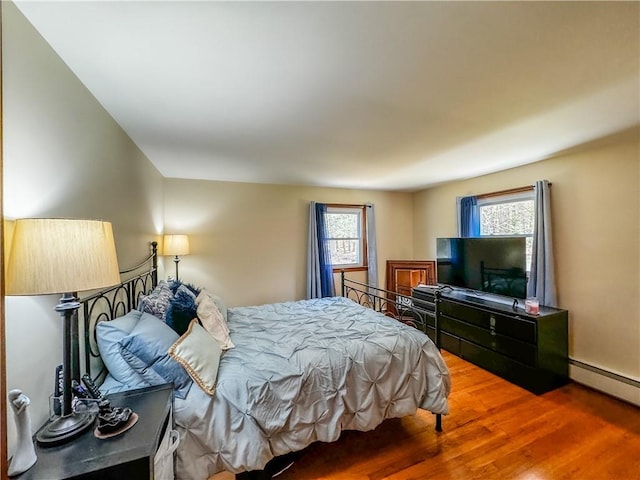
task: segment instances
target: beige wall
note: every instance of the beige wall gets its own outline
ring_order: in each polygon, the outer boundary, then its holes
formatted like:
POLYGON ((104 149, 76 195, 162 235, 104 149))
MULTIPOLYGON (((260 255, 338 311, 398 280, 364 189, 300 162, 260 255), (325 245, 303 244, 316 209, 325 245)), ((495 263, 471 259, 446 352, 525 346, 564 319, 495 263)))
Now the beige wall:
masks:
MULTIPOLYGON (((136 263, 148 253, 147 244, 162 231, 162 177, 101 106, 41 38, 12 3, 2 2, 3 91, 4 213, 7 220, 23 217, 67 217, 103 219, 112 222, 120 265, 126 267, 136 263)), ((30 397, 33 429, 41 426, 48 413, 48 398, 52 391, 54 367, 62 361, 62 321, 54 309, 58 296, 39 297, 6 297, 6 361, 8 389, 20 388, 30 397)), ((15 441, 14 421, 8 420, 10 455, 15 441)))
MULTIPOLYGON (((332 203, 361 203, 370 202, 375 205, 378 240, 378 257, 380 286, 384 285, 385 261, 389 259, 411 259, 413 255, 412 194, 371 191, 188 180, 164 179, 166 233, 190 233, 192 255, 183 257, 180 263, 180 278, 219 293, 231 305, 244 305, 291 300, 304 298, 306 290, 306 262, 309 201, 332 203)), ((174 271, 168 266, 166 272, 170 274, 174 271)), ((339 288, 339 277, 335 285, 339 288)))
POLYGON ((435 256, 435 237, 456 235, 455 197, 483 193, 531 184, 536 180, 547 179, 552 182, 552 207, 556 273, 560 306, 569 310, 570 328, 570 356, 576 360, 640 380, 640 150, 638 129, 558 155, 551 159, 493 174, 453 183, 416 193, 414 200, 414 250, 416 255, 431 258, 435 256))

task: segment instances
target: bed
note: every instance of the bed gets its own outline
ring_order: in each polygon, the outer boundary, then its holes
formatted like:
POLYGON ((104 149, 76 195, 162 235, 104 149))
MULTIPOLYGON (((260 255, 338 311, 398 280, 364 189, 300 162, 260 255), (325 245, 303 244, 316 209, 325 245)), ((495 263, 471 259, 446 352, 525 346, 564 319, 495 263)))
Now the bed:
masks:
MULTIPOLYGON (((181 436, 175 463, 176 479, 203 479, 224 470, 236 473, 238 478, 249 478, 245 472, 260 472, 273 458, 302 450, 313 442, 333 442, 346 430, 369 431, 388 418, 411 415, 421 408, 437 415, 436 428, 440 429, 440 415, 448 413, 449 373, 437 347, 421 330, 390 318, 376 299, 387 296, 353 285, 346 287, 343 275, 342 296, 244 307, 227 308, 221 299, 205 289, 186 284, 175 285, 157 281, 154 245, 150 270, 116 287, 83 300, 85 369, 100 382, 102 391, 108 393, 160 383, 174 383, 174 426, 181 436), (197 306, 214 304, 224 322, 223 331, 201 333, 211 320, 205 308, 199 321, 192 321, 178 309, 165 314, 164 320, 150 312, 135 309, 156 292, 174 287, 174 302, 179 290, 190 289, 199 301, 197 306), (134 373, 128 378, 115 361, 117 351, 134 373), (167 331, 178 322, 178 318, 184 324, 170 335, 167 331)), ((406 315, 408 305, 398 309, 406 315)))

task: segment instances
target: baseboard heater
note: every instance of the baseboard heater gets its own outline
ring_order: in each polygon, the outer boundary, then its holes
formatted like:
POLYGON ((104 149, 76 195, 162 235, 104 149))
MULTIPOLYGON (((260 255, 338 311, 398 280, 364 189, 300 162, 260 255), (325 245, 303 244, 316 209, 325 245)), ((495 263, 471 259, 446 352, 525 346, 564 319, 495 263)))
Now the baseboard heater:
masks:
POLYGON ((569 375, 572 380, 634 404, 640 406, 640 381, 629 377, 625 376, 570 358, 569 360, 570 370, 569 375))

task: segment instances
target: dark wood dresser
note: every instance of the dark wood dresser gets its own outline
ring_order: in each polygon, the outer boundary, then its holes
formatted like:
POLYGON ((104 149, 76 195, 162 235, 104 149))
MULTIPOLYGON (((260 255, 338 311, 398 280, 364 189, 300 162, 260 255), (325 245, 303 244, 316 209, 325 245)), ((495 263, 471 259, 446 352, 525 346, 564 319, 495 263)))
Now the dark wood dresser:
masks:
POLYGON ((568 380, 568 311, 541 306, 538 316, 527 314, 522 304, 516 306, 461 292, 442 289, 416 287, 412 293, 414 315, 426 324, 427 334, 435 341, 435 322, 439 322, 440 332, 439 345, 444 349, 528 390, 540 394, 566 384, 568 380))

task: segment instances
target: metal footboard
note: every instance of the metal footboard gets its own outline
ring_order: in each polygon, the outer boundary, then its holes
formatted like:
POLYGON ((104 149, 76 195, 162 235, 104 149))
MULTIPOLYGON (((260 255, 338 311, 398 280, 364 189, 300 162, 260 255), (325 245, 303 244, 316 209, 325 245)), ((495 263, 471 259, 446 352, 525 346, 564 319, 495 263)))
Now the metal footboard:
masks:
MULTIPOLYGON (((341 296, 352 300, 359 304, 374 310, 420 330, 427 335, 430 324, 436 329, 432 340, 440 351, 440 328, 437 314, 431 314, 422 309, 415 308, 411 297, 346 278, 344 270, 341 274, 341 296), (429 322, 430 317, 433 321, 429 322)), ((436 414, 436 420, 435 431, 442 432, 442 414, 436 414)), ((440 301, 439 296, 436 292, 436 302, 440 301)))

